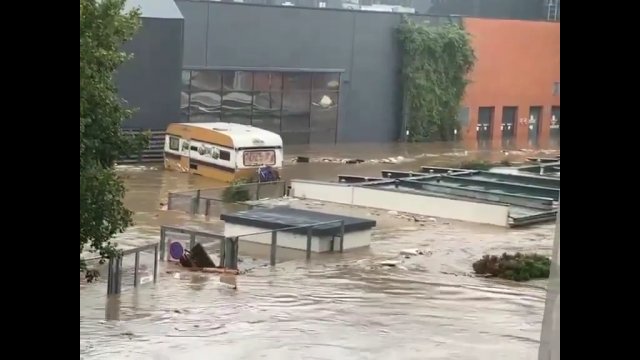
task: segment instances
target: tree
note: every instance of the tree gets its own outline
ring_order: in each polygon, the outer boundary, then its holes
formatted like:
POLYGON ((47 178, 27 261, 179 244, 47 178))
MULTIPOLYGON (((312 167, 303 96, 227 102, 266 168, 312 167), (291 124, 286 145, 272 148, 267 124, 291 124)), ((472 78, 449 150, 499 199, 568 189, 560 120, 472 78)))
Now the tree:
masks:
MULTIPOLYGON (((125 187, 115 171, 115 161, 123 156, 138 153, 147 145, 147 135, 138 135, 132 136, 124 134, 121 129, 122 122, 131 116, 132 110, 125 107, 118 95, 112 76, 119 66, 129 57, 122 49, 124 42, 131 39, 140 24, 138 9, 124 12, 125 0, 80 0, 80 255, 86 247, 91 251, 99 253, 102 262, 117 253, 116 244, 111 241, 113 236, 123 231, 132 224, 132 213, 123 206, 125 187)), ((81 256, 79 269, 84 270, 85 265, 81 256)))

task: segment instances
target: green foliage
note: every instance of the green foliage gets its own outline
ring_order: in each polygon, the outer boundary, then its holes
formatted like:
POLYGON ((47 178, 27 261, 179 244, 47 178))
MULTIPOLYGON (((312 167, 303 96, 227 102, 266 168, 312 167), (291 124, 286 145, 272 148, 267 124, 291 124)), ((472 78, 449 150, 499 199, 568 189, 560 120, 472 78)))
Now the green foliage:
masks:
POLYGON ((408 116, 407 129, 409 133, 407 140, 413 142, 435 140, 447 141, 453 138, 455 128, 460 135, 460 126, 457 118, 460 104, 468 81, 466 77, 473 67, 476 58, 468 34, 460 25, 448 24, 440 26, 426 26, 417 24, 405 17, 398 31, 403 60, 403 81, 408 107, 408 116))
MULTIPOLYGON (((139 10, 124 12, 125 0, 80 0, 80 254, 86 248, 101 255, 101 262, 116 253, 116 245, 110 241, 115 234, 122 232, 132 223, 131 212, 125 208, 122 201, 125 191, 124 185, 114 170, 115 161, 121 157, 138 153, 146 146, 148 139, 146 135, 134 136, 125 135, 121 130, 122 122, 131 116, 132 110, 124 108, 113 83, 112 76, 117 69, 129 56, 121 50, 122 44, 133 36, 139 25, 139 10)), ((84 263, 81 258, 80 265, 82 271, 84 263)))
POLYGON ((247 180, 241 180, 243 179, 234 181, 230 186, 225 188, 222 195, 222 199, 224 202, 231 203, 248 201, 251 199, 248 186, 247 188, 247 180))
POLYGON ((473 269, 476 274, 493 276, 516 281, 527 281, 531 279, 548 278, 550 273, 551 260, 547 257, 535 253, 531 254, 526 254, 516 253, 512 255, 504 253, 499 257, 486 255, 481 259, 473 263, 473 269))

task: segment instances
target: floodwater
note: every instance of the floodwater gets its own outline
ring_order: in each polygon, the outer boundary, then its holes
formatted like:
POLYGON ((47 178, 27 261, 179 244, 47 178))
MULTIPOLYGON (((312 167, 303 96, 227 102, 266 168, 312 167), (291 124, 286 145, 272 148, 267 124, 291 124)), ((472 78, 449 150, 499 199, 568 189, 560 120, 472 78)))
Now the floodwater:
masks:
MULTIPOLYGON (((220 285, 216 276, 189 273, 179 278, 162 270, 157 284, 143 285, 135 291, 125 284, 123 294, 107 301, 105 278, 94 284, 80 286, 80 356, 84 359, 338 359, 536 359, 545 299, 545 280, 519 284, 470 276, 471 263, 486 253, 497 254, 507 251, 535 251, 551 254, 554 224, 540 225, 524 229, 506 229, 438 219, 418 223, 390 215, 383 211, 311 203, 300 200, 298 206, 323 208, 327 211, 376 218, 378 226, 370 249, 342 254, 314 254, 308 264, 302 256, 279 264, 275 269, 259 266, 238 278, 238 291, 220 285), (427 249, 427 254, 406 259, 399 255, 400 250, 411 248, 427 249), (382 260, 399 260, 403 262, 399 267, 380 266, 382 260)), ((550 156, 560 152, 552 151, 479 151, 458 145, 361 145, 319 148, 286 148, 288 158, 303 154, 312 158, 333 157, 371 159, 402 156, 409 161, 401 164, 366 163, 354 165, 323 163, 288 164, 282 172, 284 177, 335 180, 338 173, 377 176, 385 169, 417 170, 421 165, 448 166, 469 158, 518 161, 527 156, 550 156)), ((213 226, 188 216, 160 210, 168 191, 215 186, 210 180, 173 172, 136 167, 123 170, 129 191, 125 204, 135 211, 136 225, 119 237, 118 242, 125 247, 157 241, 160 224, 177 224, 209 228, 213 226)), ((254 263, 258 265, 269 260, 266 253, 254 263)), ((150 256, 143 256, 142 264, 152 265, 150 256)))

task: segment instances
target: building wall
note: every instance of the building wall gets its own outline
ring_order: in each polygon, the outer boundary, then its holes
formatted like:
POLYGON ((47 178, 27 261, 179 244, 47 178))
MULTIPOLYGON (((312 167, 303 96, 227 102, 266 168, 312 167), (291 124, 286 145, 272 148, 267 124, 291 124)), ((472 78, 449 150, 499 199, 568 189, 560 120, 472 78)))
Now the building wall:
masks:
POLYGON ((142 17, 141 26, 133 39, 124 46, 125 51, 133 54, 133 58, 122 65, 115 77, 120 96, 125 99, 130 107, 137 109, 133 117, 123 124, 123 128, 138 129, 164 130, 169 123, 176 122, 180 114, 180 98, 183 40, 183 19, 142 17))
MULTIPOLYGON (((547 20, 547 5, 550 0, 428 0, 242 0, 247 4, 254 4, 280 6, 286 2, 299 7, 321 7, 342 9, 347 8, 358 9, 372 5, 372 4, 402 6, 406 9, 413 9, 416 14, 447 15, 453 15, 494 18, 534 20, 547 20)), ((222 2, 233 2, 233 0, 222 0, 222 2)))
MULTIPOLYGON (((328 70, 341 72, 339 107, 338 142, 390 142, 398 139, 402 121, 401 62, 395 30, 401 23, 402 14, 238 4, 177 0, 176 4, 185 19, 143 17, 143 26, 125 48, 134 53, 134 58, 123 65, 116 77, 121 96, 139 111, 123 127, 160 130, 180 119, 181 73, 183 69, 221 69, 232 70, 253 69, 297 71, 328 70)), ((464 25, 471 34, 478 61, 471 77, 464 102, 463 120, 469 124, 463 138, 475 143, 479 107, 495 106, 492 130, 494 144, 502 137, 500 127, 503 106, 518 106, 518 119, 527 118, 530 106, 542 106, 541 146, 548 141, 552 106, 559 106, 559 95, 553 95, 553 82, 559 82, 559 23, 467 18, 464 25)), ((448 17, 412 16, 414 20, 435 25, 452 20, 448 17)), ((528 140, 528 124, 517 127, 515 136, 520 142, 528 140)))
POLYGON ((518 106, 517 114, 516 139, 518 143, 527 143, 529 127, 526 122, 529 116, 529 107, 534 106, 543 106, 540 128, 540 145, 548 144, 550 135, 551 115, 552 106, 560 106, 560 95, 554 95, 554 83, 560 82, 560 24, 551 22, 535 22, 529 21, 464 18, 465 29, 471 34, 473 46, 477 57, 476 65, 470 76, 471 84, 467 87, 464 104, 469 110, 469 124, 467 128, 465 138, 470 140, 475 139, 480 107, 495 107, 492 125, 492 139, 495 144, 502 136, 501 127, 503 106, 518 106))
MULTIPOLYGON (((177 4, 185 19, 184 56, 184 68, 199 68, 237 70, 247 69, 322 70, 332 69, 341 72, 339 108, 338 142, 384 142, 397 140, 399 133, 401 108, 400 77, 400 60, 395 30, 401 23, 402 14, 267 6, 176 0, 177 4)), ((444 18, 421 17, 435 23, 449 20, 444 18)))
POLYGON ((463 16, 470 16, 484 18, 518 19, 525 20, 542 20, 547 18, 546 5, 549 0, 445 0, 431 0, 430 6, 426 9, 421 10, 431 14, 455 14, 463 16))

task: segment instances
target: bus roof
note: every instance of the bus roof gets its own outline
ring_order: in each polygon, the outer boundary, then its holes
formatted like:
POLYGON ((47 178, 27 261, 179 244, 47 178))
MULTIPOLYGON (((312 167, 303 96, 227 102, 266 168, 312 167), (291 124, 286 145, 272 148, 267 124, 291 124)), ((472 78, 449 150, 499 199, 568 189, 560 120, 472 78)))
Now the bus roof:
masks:
POLYGON ((219 122, 212 122, 208 123, 179 123, 169 124, 169 132, 173 125, 184 126, 203 129, 222 134, 230 138, 234 148, 269 147, 282 147, 283 143, 280 135, 276 133, 256 127, 242 124, 219 122))

